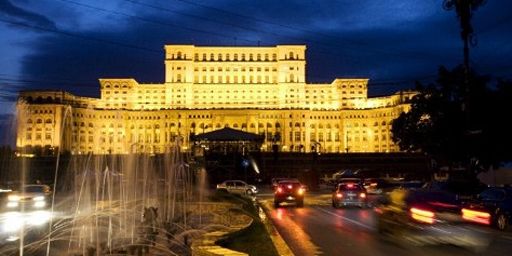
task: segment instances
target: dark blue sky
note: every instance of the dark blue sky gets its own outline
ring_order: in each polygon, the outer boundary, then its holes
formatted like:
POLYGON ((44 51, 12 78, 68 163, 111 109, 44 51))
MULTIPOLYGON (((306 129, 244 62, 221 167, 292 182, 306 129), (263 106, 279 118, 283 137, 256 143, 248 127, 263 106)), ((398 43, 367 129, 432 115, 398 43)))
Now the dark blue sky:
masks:
MULTIPOLYGON (((307 58, 308 82, 330 82, 337 77, 370 77, 370 95, 382 94, 414 86, 414 81, 427 81, 435 78, 437 69, 441 64, 451 68, 462 62, 462 54, 459 25, 455 12, 442 9, 442 0, 315 0, 105 0, 0 0, 0 117, 12 112, 17 92, 23 89, 63 89, 79 95, 95 96, 99 94, 98 77, 132 77, 142 83, 162 82, 164 78, 163 44, 231 45, 307 44, 307 58)), ((473 23, 478 45, 471 49, 471 63, 479 73, 510 78, 512 50, 512 0, 489 0, 474 13, 473 23)))

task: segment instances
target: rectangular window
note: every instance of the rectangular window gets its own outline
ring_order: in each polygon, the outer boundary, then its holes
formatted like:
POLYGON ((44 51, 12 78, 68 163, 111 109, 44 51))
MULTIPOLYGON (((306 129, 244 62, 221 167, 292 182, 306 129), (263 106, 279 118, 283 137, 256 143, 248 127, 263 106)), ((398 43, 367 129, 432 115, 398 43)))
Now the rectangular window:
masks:
POLYGON ((301 140, 301 133, 299 132, 295 132, 295 138, 294 138, 296 142, 302 141, 301 140))

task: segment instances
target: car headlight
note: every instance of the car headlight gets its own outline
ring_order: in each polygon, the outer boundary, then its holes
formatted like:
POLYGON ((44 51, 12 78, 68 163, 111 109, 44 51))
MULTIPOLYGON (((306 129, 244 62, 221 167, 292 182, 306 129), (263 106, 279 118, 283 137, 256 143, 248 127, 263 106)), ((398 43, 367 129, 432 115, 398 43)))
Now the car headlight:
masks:
POLYGON ((45 207, 46 206, 46 202, 44 200, 42 201, 35 201, 34 206, 34 207, 39 208, 45 207))
POLYGON ((38 197, 34 197, 33 200, 34 201, 44 201, 45 199, 45 197, 43 196, 36 196, 38 197))
POLYGON ((18 201, 10 201, 8 202, 7 203, 7 207, 10 208, 18 207, 19 204, 18 201))
POLYGON ((8 201, 18 201, 20 200, 20 196, 16 195, 9 195, 8 197, 8 201))

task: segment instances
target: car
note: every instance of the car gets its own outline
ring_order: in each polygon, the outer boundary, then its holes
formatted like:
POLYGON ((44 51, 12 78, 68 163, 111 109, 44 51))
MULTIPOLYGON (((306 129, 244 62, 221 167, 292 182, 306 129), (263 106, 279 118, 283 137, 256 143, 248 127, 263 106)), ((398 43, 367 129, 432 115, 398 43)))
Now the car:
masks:
MULTIPOLYGON (((464 205, 467 209, 483 211, 489 214, 490 218, 490 223, 496 228, 503 231, 509 229, 512 218, 512 188, 508 187, 489 187, 480 193, 475 200, 468 202, 464 205)), ((482 222, 479 218, 469 219, 476 222, 482 222)))
POLYGON ((274 208, 278 208, 282 202, 294 202, 297 207, 303 207, 304 203, 305 188, 299 181, 295 180, 284 180, 279 182, 274 192, 274 208))
POLYGON ((488 227, 481 227, 466 219, 470 216, 476 216, 484 220, 486 215, 485 212, 465 209, 461 207, 456 200, 451 197, 442 198, 438 195, 433 195, 430 191, 421 189, 409 189, 397 188, 379 199, 379 204, 375 207, 377 227, 377 231, 384 237, 391 238, 406 245, 426 245, 449 244, 468 248, 479 251, 488 246, 491 240, 491 234, 488 230, 488 227))
POLYGON ((25 209, 44 209, 50 207, 51 190, 50 186, 46 185, 38 184, 27 184, 16 190, 10 192, 7 198, 7 202, 5 206, 9 209, 16 209, 23 205, 25 209))
POLYGON ((226 181, 216 185, 217 190, 222 191, 224 191, 233 194, 243 195, 247 195, 252 196, 257 194, 258 190, 256 186, 248 184, 245 182, 241 180, 226 180, 226 181))
POLYGON ((39 237, 47 233, 49 228, 48 224, 52 217, 52 214, 50 210, 52 189, 48 185, 36 184, 28 184, 12 191, 4 191, 0 193, 0 199, 2 203, 2 211, 0 214, 0 245, 13 242, 20 239, 19 234, 20 230, 25 230, 25 241, 30 238, 39 237))
POLYGON ((279 182, 282 181, 288 180, 292 181, 296 181, 298 182, 300 181, 296 178, 288 178, 280 177, 278 178, 272 178, 271 183, 271 187, 272 191, 276 191, 275 190, 277 187, 279 182))
POLYGON ((367 191, 362 185, 362 184, 358 182, 349 181, 345 181, 338 184, 332 195, 332 207, 337 208, 343 206, 355 206, 364 207, 368 205, 367 191))
POLYGON ((377 178, 368 178, 364 179, 364 186, 368 193, 369 194, 380 194, 387 193, 396 188, 400 186, 400 183, 396 181, 396 182, 385 179, 377 178))

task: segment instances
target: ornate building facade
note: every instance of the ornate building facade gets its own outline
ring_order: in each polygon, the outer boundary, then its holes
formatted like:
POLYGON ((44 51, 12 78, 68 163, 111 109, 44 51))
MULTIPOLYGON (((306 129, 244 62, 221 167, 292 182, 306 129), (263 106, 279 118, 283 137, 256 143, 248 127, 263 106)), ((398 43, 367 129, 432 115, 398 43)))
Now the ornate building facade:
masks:
POLYGON ((38 148, 54 149, 58 147, 73 154, 123 154, 135 152, 163 153, 177 138, 181 138, 183 150, 190 150, 189 137, 227 127, 266 136, 261 151, 268 151, 277 146, 280 151, 305 152, 394 152, 400 150, 391 140, 391 121, 410 108, 408 102, 416 94, 412 92, 400 92, 384 97, 367 98, 368 79, 335 79, 332 83, 324 84, 306 83, 305 45, 280 45, 273 47, 212 47, 188 45, 165 45, 165 82, 161 84, 142 84, 130 78, 110 78, 100 79, 101 98, 80 97, 61 91, 24 91, 20 93, 17 105, 18 116, 17 137, 17 148, 29 151, 38 148))

